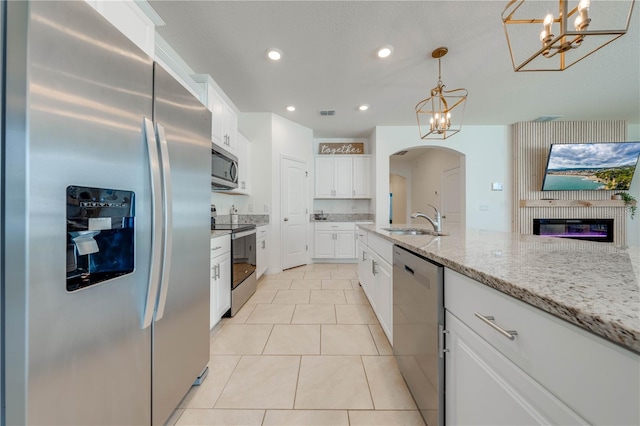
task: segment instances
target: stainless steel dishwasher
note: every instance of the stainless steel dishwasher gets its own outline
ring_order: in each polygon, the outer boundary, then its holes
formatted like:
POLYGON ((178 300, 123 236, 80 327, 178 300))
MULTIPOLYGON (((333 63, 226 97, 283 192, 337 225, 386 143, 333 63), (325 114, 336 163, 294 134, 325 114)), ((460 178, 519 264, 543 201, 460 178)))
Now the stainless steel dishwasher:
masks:
POLYGON ((427 426, 444 425, 444 363, 442 341, 442 335, 444 324, 444 314, 443 291, 444 272, 442 266, 408 251, 398 246, 394 246, 393 253, 393 352, 401 372, 408 387, 427 426))

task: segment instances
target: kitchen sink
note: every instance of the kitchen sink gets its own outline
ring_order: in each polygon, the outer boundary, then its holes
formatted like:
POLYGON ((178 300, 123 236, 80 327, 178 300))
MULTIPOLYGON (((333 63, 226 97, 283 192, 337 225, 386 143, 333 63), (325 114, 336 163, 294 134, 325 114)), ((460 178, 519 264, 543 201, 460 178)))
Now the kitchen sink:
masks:
POLYGON ((431 230, 419 228, 383 228, 381 229, 395 235, 427 235, 438 236, 447 235, 446 233, 438 232, 431 230))

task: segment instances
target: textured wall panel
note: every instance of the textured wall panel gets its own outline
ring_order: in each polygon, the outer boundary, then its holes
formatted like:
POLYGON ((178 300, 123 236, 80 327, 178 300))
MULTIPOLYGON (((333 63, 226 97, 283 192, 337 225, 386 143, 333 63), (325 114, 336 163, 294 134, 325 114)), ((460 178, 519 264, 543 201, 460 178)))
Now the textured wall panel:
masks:
POLYGON ((622 142, 626 140, 626 123, 622 121, 580 122, 561 121, 548 123, 528 122, 515 123, 512 127, 514 177, 513 209, 514 213, 513 232, 525 234, 532 234, 532 223, 534 218, 614 218, 614 244, 624 245, 626 241, 625 233, 627 215, 624 207, 520 207, 520 200, 540 200, 545 198, 563 200, 610 200, 613 191, 541 191, 543 178, 550 146, 555 143, 577 143, 622 142))

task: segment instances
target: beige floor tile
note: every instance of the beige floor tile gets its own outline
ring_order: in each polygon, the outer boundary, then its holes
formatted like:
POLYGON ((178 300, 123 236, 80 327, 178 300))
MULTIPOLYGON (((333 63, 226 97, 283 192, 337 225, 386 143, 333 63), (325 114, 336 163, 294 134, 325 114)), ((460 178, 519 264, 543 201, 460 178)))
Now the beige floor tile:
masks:
POLYGON ((331 279, 331 271, 329 270, 325 270, 321 271, 317 271, 305 272, 304 277, 306 279, 331 279))
POLYGON ((302 304, 309 303, 310 295, 310 290, 306 289, 295 289, 291 290, 278 290, 276 295, 271 303, 276 304, 302 304))
POLYGON ((180 408, 212 408, 223 389, 227 381, 233 372, 241 357, 240 355, 215 355, 210 357, 208 375, 201 385, 192 387, 179 405, 180 408))
POLYGON ((200 426, 246 426, 261 425, 266 410, 232 410, 210 409, 187 409, 180 418, 176 426, 200 426))
POLYGON ((316 289, 318 290, 322 289, 322 280, 318 279, 317 280, 307 279, 293 279, 291 289, 316 289))
POLYGON ((216 403, 214 408, 277 409, 289 409, 293 408, 300 363, 300 356, 243 356, 216 403))
POLYGON ((370 330, 372 334, 374 341, 378 350, 379 355, 393 355, 393 350, 382 327, 378 324, 379 325, 369 325, 370 330))
POLYGON ((356 263, 347 263, 345 264, 339 264, 338 269, 341 270, 348 270, 357 271, 358 267, 358 264, 356 263))
POLYGON ((299 279, 304 278, 305 271, 306 272, 308 272, 304 269, 300 269, 296 268, 295 269, 285 270, 278 274, 278 279, 282 280, 285 279, 291 280, 292 279, 299 279))
POLYGON ((337 271, 340 265, 336 264, 314 264, 313 267, 313 271, 337 271))
POLYGON ((357 276, 356 271, 348 270, 340 270, 336 271, 331 271, 331 278, 334 279, 357 279, 357 276))
POLYGON ((246 321, 246 324, 290 324, 293 314, 296 305, 273 304, 258 304, 246 321))
POLYGON ((210 348, 210 353, 220 355, 251 354, 261 354, 272 329, 273 325, 226 324, 216 338, 212 340, 210 348))
POLYGON ((232 317, 222 319, 221 322, 239 324, 245 323, 247 318, 248 318, 255 308, 256 304, 245 303, 237 313, 232 317))
POLYGON ((320 325, 274 325, 273 330, 268 340, 263 353, 265 355, 320 355, 320 325))
POLYGON ((246 304, 253 304, 272 303, 272 302, 278 291, 277 289, 268 289, 261 287, 247 300, 246 304))
POLYGON ((360 356, 303 356, 302 358, 295 404, 295 409, 369 409, 373 407, 362 362, 360 356))
POLYGON ((321 325, 321 355, 379 355, 369 329, 367 325, 321 325))
POLYGON ((322 290, 352 290, 351 282, 347 279, 322 279, 322 290))
POLYGON ((418 411, 417 410, 407 411, 371 411, 364 410, 360 411, 349 411, 350 426, 396 426, 400 425, 405 426, 423 426, 425 425, 418 411))
POLYGON ((278 279, 278 273, 268 274, 266 273, 262 275, 257 284, 259 285, 264 281, 278 279))
POLYGON ((263 281, 261 285, 257 287, 259 291, 260 290, 273 290, 288 289, 291 287, 292 279, 276 279, 272 280, 263 281))
POLYGON ((353 279, 351 280, 352 288, 355 290, 362 290, 362 287, 359 280, 357 279, 353 279))
POLYGON ((346 301, 343 290, 311 290, 310 301, 311 304, 346 304, 346 301))
POLYGON ((347 410, 267 410, 265 416, 263 426, 349 426, 347 410))
POLYGON ((331 304, 312 304, 308 305, 296 305, 293 317, 291 323, 294 324, 336 324, 335 306, 331 304))
POLYGON ((362 360, 365 370, 374 404, 375 410, 414 410, 417 408, 399 370, 396 362, 394 356, 363 356, 362 360))
POLYGON ((366 305, 370 306, 368 299, 365 294, 363 290, 360 289, 356 290, 345 290, 344 292, 347 304, 359 304, 366 305))
POLYGON ((172 414, 167 421, 166 421, 164 426, 172 426, 176 425, 177 422, 185 410, 181 408, 177 408, 172 414))
POLYGON ((377 324, 379 323, 373 310, 369 305, 359 304, 352 304, 348 305, 336 305, 337 324, 377 324))

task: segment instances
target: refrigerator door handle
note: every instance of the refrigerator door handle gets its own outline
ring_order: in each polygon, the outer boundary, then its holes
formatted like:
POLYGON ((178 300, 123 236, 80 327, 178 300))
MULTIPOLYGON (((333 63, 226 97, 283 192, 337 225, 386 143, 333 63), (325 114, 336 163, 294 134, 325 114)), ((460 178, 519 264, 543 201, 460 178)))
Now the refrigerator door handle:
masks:
POLYGON ((157 124, 156 129, 162 169, 162 187, 163 211, 164 245, 161 266, 162 270, 161 277, 160 290, 156 312, 155 321, 159 321, 163 317, 167 299, 170 271, 172 251, 172 195, 171 172, 167 140, 165 130, 162 125, 157 124))
POLYGON ((145 117, 143 121, 143 133, 148 152, 151 187, 152 210, 151 213, 151 241, 152 247, 149 276, 149 280, 143 317, 142 328, 145 329, 151 325, 156 305, 162 264, 160 256, 162 248, 162 230, 163 224, 161 219, 162 211, 161 182, 160 167, 155 133, 152 121, 145 117))

